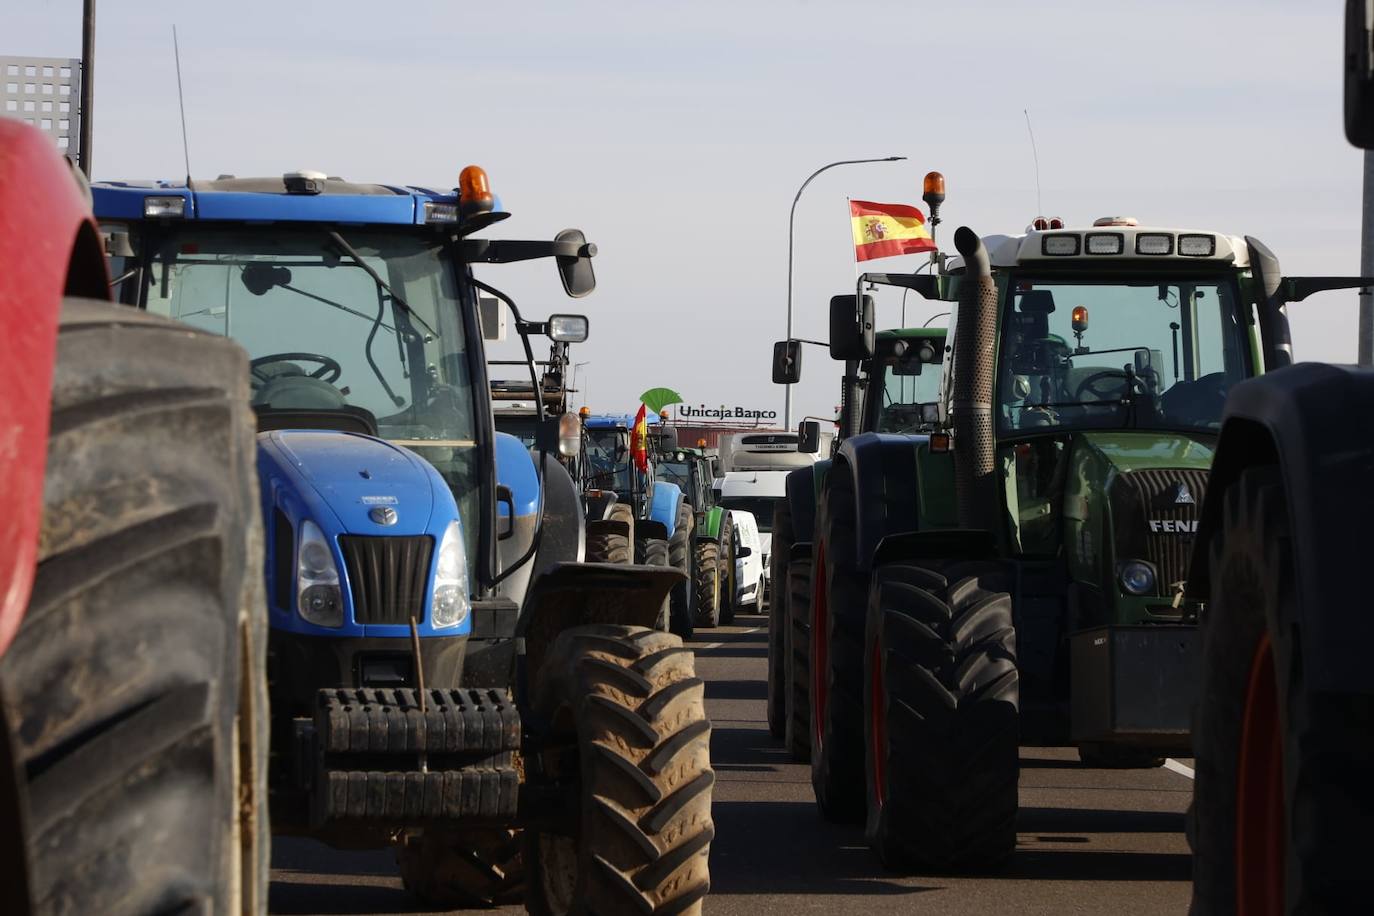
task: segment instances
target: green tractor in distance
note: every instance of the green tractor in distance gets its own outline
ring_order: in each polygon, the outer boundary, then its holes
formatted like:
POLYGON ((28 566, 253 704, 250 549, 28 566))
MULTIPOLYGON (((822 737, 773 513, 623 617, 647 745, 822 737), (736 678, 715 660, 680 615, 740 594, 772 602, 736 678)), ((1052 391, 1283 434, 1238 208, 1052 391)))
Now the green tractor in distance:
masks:
MULTIPOLYGON (((981 238, 965 227, 954 235, 959 254, 916 288, 924 297, 958 302, 938 408, 938 436, 852 435, 842 443, 822 488, 813 544, 810 717, 813 788, 827 818, 866 821, 868 842, 890 866, 940 870, 984 869, 1009 857, 1016 842, 1018 745, 1077 745, 1085 763, 1114 766, 1156 766, 1165 754, 1188 751, 1203 602, 1183 590, 1226 395, 1231 386, 1291 359, 1285 305, 1317 290, 1359 286, 1358 279, 1280 277, 1277 260, 1261 242, 1212 232, 1141 227, 1129 218, 1107 218, 1083 229, 1039 219, 1022 235, 981 238)), ((869 303, 857 297, 832 301, 832 348, 851 361, 874 353, 869 303)))
POLYGON ((695 625, 712 628, 732 621, 734 613, 736 544, 729 512, 717 504, 710 458, 706 455, 703 439, 697 447, 681 447, 661 453, 656 467, 659 479, 676 483, 682 489, 695 517, 694 557, 695 625))
MULTIPOLYGON (((782 740, 795 761, 807 762, 810 748, 809 697, 811 546, 819 496, 832 462, 827 458, 788 474, 786 498, 775 504, 769 574, 773 598, 769 608, 768 696, 767 708, 770 733, 782 740)), ((841 434, 856 425, 860 432, 913 436, 924 436, 935 428, 947 333, 943 326, 883 330, 875 334, 874 355, 851 365, 842 391, 841 434)), ((794 350, 782 344, 775 345, 774 383, 793 384, 801 377, 794 350)), ((819 424, 811 421, 801 423, 798 450, 815 453, 819 445, 819 424)), ((911 275, 864 274, 860 283, 905 287, 911 275)), ((852 304, 851 296, 839 298, 852 304)))

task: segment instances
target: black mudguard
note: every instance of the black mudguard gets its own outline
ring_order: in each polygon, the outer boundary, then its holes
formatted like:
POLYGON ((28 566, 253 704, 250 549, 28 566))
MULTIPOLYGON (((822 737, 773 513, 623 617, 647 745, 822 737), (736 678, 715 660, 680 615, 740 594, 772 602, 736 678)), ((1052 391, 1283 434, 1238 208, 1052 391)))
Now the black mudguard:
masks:
POLYGON ((670 567, 642 566, 596 563, 558 564, 533 582, 517 625, 517 635, 524 640, 525 670, 528 675, 538 671, 548 647, 558 634, 569 628, 589 624, 608 624, 655 627, 663 604, 673 586, 686 578, 683 573, 670 567))
POLYGON ((650 519, 637 519, 635 525, 635 537, 649 539, 669 540, 669 533, 667 527, 661 522, 650 519))
POLYGON ((889 434, 865 433, 845 439, 830 471, 830 475, 851 474, 854 484, 856 521, 856 569, 872 570, 873 560, 884 537, 915 531, 917 526, 918 498, 916 447, 929 439, 924 436, 905 436, 889 434))
POLYGON ((1313 691, 1368 693, 1374 690, 1368 671, 1369 647, 1374 644, 1374 614, 1369 613, 1369 585, 1365 573, 1374 555, 1374 427, 1367 420, 1374 415, 1374 370, 1304 362, 1242 383, 1230 391, 1191 562, 1187 594, 1205 602, 1210 591, 1209 542, 1219 527, 1223 494, 1248 466, 1278 464, 1285 484, 1298 592, 1298 620, 1305 675, 1313 691))
POLYGON ((793 531, 793 543, 810 543, 814 537, 816 509, 815 488, 815 468, 813 466, 790 471, 785 480, 785 495, 791 515, 793 531))
POLYGON ((608 519, 612 508, 618 501, 617 493, 609 490, 594 490, 586 493, 586 502, 585 517, 590 521, 600 521, 608 519))
POLYGON ((534 575, 539 576, 557 563, 582 561, 585 555, 585 539, 586 529, 581 499, 576 485, 564 466, 551 454, 545 454, 543 458, 544 482, 542 527, 534 575))

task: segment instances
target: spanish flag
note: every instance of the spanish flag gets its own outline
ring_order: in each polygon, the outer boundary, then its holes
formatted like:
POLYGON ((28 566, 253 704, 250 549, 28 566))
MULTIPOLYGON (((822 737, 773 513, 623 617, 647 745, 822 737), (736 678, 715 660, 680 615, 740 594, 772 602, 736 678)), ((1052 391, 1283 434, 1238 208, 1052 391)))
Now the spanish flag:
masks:
POLYGON ((636 467, 642 472, 648 472, 646 407, 642 402, 635 418, 631 434, 630 453, 636 467))
POLYGON ((932 251, 937 247, 925 226, 924 218, 920 210, 911 206, 850 200, 852 229, 857 261, 932 251))

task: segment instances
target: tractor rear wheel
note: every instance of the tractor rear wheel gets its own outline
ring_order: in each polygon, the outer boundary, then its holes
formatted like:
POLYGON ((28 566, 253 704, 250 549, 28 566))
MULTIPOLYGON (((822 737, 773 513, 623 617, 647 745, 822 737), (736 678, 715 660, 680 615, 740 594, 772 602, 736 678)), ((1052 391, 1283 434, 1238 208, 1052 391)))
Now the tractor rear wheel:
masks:
POLYGON ((503 827, 470 827, 444 831, 427 829, 406 841, 397 851, 403 887, 424 904, 447 908, 478 908, 520 903, 524 897, 523 851, 524 841, 518 831, 503 827))
POLYGON ((855 508, 853 485, 848 473, 838 468, 828 476, 821 507, 818 528, 821 534, 814 562, 811 639, 811 727, 810 742, 813 792, 825 818, 838 822, 862 822, 865 809, 864 795, 863 692, 864 656, 863 643, 869 579, 856 569, 855 508))
POLYGON ((721 604, 721 576, 719 556, 719 545, 712 539, 699 539, 695 545, 696 557, 695 582, 697 606, 697 625, 714 629, 720 624, 721 604))
POLYGON ((695 610, 694 553, 695 517, 689 504, 684 500, 679 507, 674 533, 669 541, 669 565, 683 573, 686 578, 671 589, 670 596, 670 631, 687 641, 694 636, 695 610))
POLYGON ((265 611, 262 574, 262 542, 246 356, 232 341, 109 303, 67 300, 61 313, 38 562, 28 610, 0 666, 5 722, 26 829, 3 828, 26 861, 32 913, 144 914, 153 912, 260 913, 267 907, 265 611))
POLYGON ((889 868, 914 867, 942 872, 990 868, 1003 862, 1015 849, 1018 778, 1018 678, 1011 597, 1000 590, 1002 575, 995 562, 942 561, 928 564, 892 563, 876 569, 866 624, 866 679, 864 722, 867 771, 867 839, 889 868))
MULTIPOLYGON (((1193 913, 1208 916, 1225 913, 1354 912, 1367 908, 1372 888, 1367 853, 1374 801, 1374 699, 1367 694, 1316 693, 1307 682, 1300 648, 1292 531, 1281 474, 1275 466, 1248 469, 1224 491, 1221 522, 1210 545, 1211 594, 1203 627, 1202 687, 1193 734, 1196 776, 1188 833, 1193 852, 1193 913)), ((1307 612, 1341 613, 1341 608, 1306 608, 1307 612)))
POLYGON ((720 527, 720 566, 721 574, 720 597, 721 604, 720 623, 727 626, 733 624, 738 604, 737 598, 738 580, 734 526, 732 518, 728 512, 722 515, 720 527))
POLYGON ((793 540, 790 506, 786 498, 775 500, 773 516, 769 575, 772 594, 767 608, 768 622, 767 716, 770 734, 780 739, 785 737, 787 712, 786 703, 785 653, 786 613, 786 566, 793 540))
MULTIPOLYGON (((669 567, 669 541, 659 538, 637 537, 635 543, 635 560, 637 564, 664 567, 669 567)), ((665 596, 656 624, 656 629, 665 632, 669 632, 670 622, 670 598, 665 596)))
POLYGON ((808 762, 810 755, 810 599, 812 562, 809 556, 792 560, 788 564, 787 599, 783 606, 787 614, 784 649, 787 715, 784 743, 792 759, 798 762, 808 762))
POLYGON ((629 534, 601 531, 589 533, 586 540, 585 557, 587 562, 597 562, 621 564, 630 564, 632 557, 631 548, 634 528, 632 510, 627 504, 617 503, 612 506, 608 520, 622 522, 628 526, 629 534))
POLYGON ((534 680, 534 709, 552 727, 550 750, 529 760, 533 779, 577 792, 580 815, 567 833, 526 831, 529 887, 525 906, 536 916, 569 916, 573 914, 699 914, 709 887, 708 853, 714 833, 710 806, 714 777, 709 758, 710 724, 704 709, 704 682, 695 676, 693 656, 676 636, 635 627, 590 624, 559 634, 534 680))

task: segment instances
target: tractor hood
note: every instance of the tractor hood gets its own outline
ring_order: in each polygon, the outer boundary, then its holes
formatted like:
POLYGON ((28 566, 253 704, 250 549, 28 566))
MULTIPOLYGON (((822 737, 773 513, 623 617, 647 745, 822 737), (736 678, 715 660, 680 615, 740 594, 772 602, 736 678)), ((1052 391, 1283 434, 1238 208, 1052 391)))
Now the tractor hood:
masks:
POLYGON ((1080 446, 1092 451, 1099 460, 1118 472, 1175 469, 1210 469, 1215 446, 1182 434, 1161 433, 1157 431, 1113 431, 1081 433, 1080 446))
MULTIPOLYGON (((303 502, 306 517, 314 517, 329 531, 367 535, 418 535, 432 532, 436 508, 454 512, 452 498, 437 471, 412 452, 377 438, 353 433, 305 430, 289 430, 259 433, 259 469, 263 484, 277 490, 290 487, 294 494, 266 493, 268 505, 294 496, 303 502)), ((440 531, 449 519, 439 519, 440 531)))

